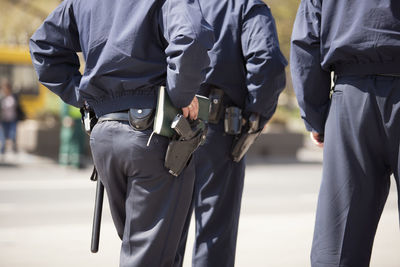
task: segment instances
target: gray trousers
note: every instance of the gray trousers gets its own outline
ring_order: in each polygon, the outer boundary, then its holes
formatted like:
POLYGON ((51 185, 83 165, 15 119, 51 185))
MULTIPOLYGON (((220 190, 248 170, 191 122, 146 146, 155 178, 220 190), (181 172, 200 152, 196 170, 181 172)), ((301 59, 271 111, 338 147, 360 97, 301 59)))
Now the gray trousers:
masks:
POLYGON ((400 78, 376 76, 347 76, 338 79, 334 91, 325 131, 323 175, 319 196, 311 257, 312 267, 330 267, 334 266, 349 267, 358 267, 369 266, 370 258, 377 226, 389 192, 390 182, 390 176, 393 172, 399 191, 399 176, 400 162, 399 157, 400 135, 400 78))
POLYGON ((178 178, 170 175, 164 165, 165 152, 169 142, 167 138, 157 135, 152 136, 150 145, 146 146, 151 130, 142 131, 134 131, 126 122, 106 121, 96 125, 91 133, 90 141, 94 162, 106 191, 114 224, 122 241, 120 260, 120 267, 149 266, 173 266, 174 260, 185 221, 189 210, 194 184, 194 165, 192 161, 178 178))

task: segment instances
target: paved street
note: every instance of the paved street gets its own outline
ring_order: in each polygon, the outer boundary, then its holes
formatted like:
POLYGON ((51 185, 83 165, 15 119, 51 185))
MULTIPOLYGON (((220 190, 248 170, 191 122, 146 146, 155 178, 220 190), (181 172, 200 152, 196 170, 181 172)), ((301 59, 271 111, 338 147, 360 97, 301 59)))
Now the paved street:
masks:
MULTIPOLYGON (((95 254, 90 253, 90 241, 95 183, 89 181, 90 168, 80 171, 59 166, 48 160, 23 153, 18 155, 8 155, 0 165, 0 267, 89 267, 93 266, 102 267, 118 266, 119 250, 119 241, 112 224, 107 205, 104 209, 99 253, 95 254)), ((300 152, 297 159, 252 158, 248 162, 239 233, 236 267, 298 267, 309 266, 309 254, 313 228, 314 216, 321 171, 321 152, 315 149, 307 149, 300 152)), ((400 267, 400 240, 395 185, 394 183, 379 227, 374 248, 371 265, 377 267, 400 267)), ((189 244, 184 267, 190 266, 189 256, 191 245, 189 244)), ((193 241, 193 233, 188 242, 193 241)))

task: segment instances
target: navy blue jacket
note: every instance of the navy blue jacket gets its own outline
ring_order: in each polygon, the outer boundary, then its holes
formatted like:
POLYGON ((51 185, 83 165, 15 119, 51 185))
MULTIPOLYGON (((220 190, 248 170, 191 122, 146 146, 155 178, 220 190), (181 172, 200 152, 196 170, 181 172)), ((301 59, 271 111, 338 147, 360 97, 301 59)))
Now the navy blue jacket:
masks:
POLYGON ((213 26, 215 37, 215 45, 209 53, 211 65, 200 93, 207 96, 210 86, 221 88, 234 104, 243 109, 248 113, 255 112, 263 116, 266 122, 273 114, 277 104, 278 97, 285 85, 285 68, 287 62, 280 50, 275 23, 268 6, 260 0, 199 0, 205 19, 213 26))
POLYGON ((291 69, 293 84, 301 110, 301 115, 304 120, 308 130, 323 133, 330 101, 329 96, 331 85, 331 72, 341 75, 400 74, 400 0, 364 0, 360 1, 336 0, 302 0, 299 7, 292 34, 291 49, 291 69))
POLYGON ((209 24, 204 20, 197 0, 123 0, 119 1, 97 0, 65 0, 50 15, 32 37, 30 43, 31 56, 40 81, 69 104, 80 107, 85 99, 94 110, 97 116, 134 107, 142 108, 153 107, 155 103, 155 87, 165 84, 174 106, 183 107, 190 103, 205 77, 205 69, 209 63, 207 52, 213 45, 213 33, 209 24), (76 53, 81 51, 86 64, 83 76, 79 71, 80 64, 76 53))

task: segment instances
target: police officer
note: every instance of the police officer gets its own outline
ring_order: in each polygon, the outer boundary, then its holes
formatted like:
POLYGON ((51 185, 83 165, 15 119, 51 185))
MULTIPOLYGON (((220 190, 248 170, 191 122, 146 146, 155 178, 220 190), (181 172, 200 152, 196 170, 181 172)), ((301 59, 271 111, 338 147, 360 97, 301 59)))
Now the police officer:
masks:
POLYGON ((315 142, 324 148, 323 175, 319 196, 311 257, 312 267, 325 266, 369 266, 372 247, 377 226, 389 191, 390 175, 393 173, 399 186, 400 103, 400 2, 391 0, 366 0, 357 2, 340 0, 301 0, 292 35, 291 68, 293 83, 306 127, 315 142), (335 85, 331 91, 331 72, 335 75, 335 85))
MULTIPOLYGON (((226 107, 237 107, 241 109, 243 118, 247 119, 253 113, 261 115, 260 130, 266 124, 273 114, 276 108, 279 95, 285 85, 285 74, 284 70, 287 63, 280 50, 274 20, 267 5, 260 0, 199 0, 202 10, 207 21, 213 26, 216 42, 209 54, 211 61, 210 68, 200 90, 200 94, 213 98, 221 89, 223 96, 213 99, 217 101, 222 100, 222 116, 215 122, 210 121, 206 143, 195 152, 196 171, 195 188, 193 203, 196 224, 195 241, 192 260, 193 266, 204 266, 213 267, 234 266, 237 235, 241 201, 244 180, 245 158, 236 163, 231 157, 232 147, 238 135, 225 134, 224 125, 224 115, 226 107)), ((186 236, 183 236, 180 253, 177 257, 177 262, 182 261, 186 236)))
POLYGON ((164 85, 174 105, 182 110, 184 115, 193 119, 197 117, 198 103, 195 94, 204 78, 205 68, 209 62, 207 51, 213 46, 213 32, 203 18, 198 2, 194 0, 126 0, 118 1, 96 0, 64 0, 46 20, 31 38, 30 47, 33 62, 41 82, 69 104, 80 107, 86 102, 92 107, 100 122, 93 129, 90 140, 94 162, 107 193, 114 223, 122 242, 120 266, 172 266, 191 199, 194 179, 194 166, 192 161, 179 177, 172 176, 164 166, 164 159, 169 139, 157 135, 147 144, 152 129, 139 130, 131 127, 127 121, 129 108, 148 110, 154 108, 159 86, 164 85), (76 53, 82 51, 85 61, 85 70, 82 76, 79 70, 79 61, 76 53))

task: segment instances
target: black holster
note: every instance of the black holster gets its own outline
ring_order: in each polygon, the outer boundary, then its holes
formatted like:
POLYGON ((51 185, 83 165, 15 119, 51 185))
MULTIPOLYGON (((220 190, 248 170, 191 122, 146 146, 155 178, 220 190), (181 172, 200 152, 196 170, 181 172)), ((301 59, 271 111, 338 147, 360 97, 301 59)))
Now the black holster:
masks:
POLYGON ((261 134, 262 130, 257 131, 259 132, 251 133, 242 133, 237 140, 234 145, 231 154, 233 158, 233 161, 238 162, 240 161, 258 137, 261 134))
POLYGON ((187 165, 194 151, 199 147, 203 140, 205 136, 203 133, 199 133, 198 135, 189 140, 171 140, 167 149, 165 161, 165 166, 169 171, 171 175, 178 176, 187 165))
POLYGON ((260 118, 258 114, 252 113, 254 114, 251 114, 247 122, 247 131, 242 132, 236 139, 233 146, 231 154, 233 159, 233 161, 238 162, 240 161, 261 133, 263 128, 259 129, 259 122, 260 118))
POLYGON ((194 121, 192 125, 181 115, 177 115, 172 124, 171 128, 177 133, 176 138, 172 139, 169 144, 167 149, 164 166, 168 169, 170 174, 177 176, 180 174, 187 165, 194 151, 201 145, 205 142, 207 130, 207 127, 205 123, 199 120, 194 121))

